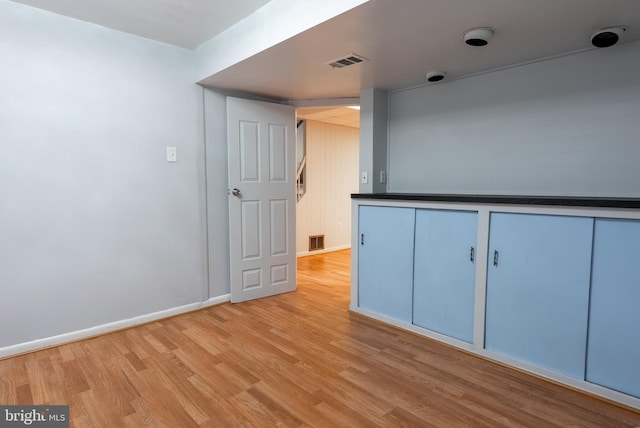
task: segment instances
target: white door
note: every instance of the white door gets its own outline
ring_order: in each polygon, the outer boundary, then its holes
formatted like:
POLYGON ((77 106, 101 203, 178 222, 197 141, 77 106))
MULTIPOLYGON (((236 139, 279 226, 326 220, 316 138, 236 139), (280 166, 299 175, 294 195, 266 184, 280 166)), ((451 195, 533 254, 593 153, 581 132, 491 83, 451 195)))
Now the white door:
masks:
POLYGON ((295 109, 289 106, 227 97, 228 152, 229 156, 229 213, 231 302, 240 302, 296 290, 295 215, 295 109))

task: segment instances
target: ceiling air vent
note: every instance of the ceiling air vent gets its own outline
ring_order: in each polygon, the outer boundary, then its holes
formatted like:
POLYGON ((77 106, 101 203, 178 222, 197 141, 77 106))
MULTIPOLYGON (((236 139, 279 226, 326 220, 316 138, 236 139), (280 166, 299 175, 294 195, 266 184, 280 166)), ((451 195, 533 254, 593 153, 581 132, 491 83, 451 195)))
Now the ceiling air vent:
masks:
POLYGON ((326 63, 333 68, 344 68, 353 65, 368 61, 367 59, 357 54, 352 53, 343 57, 330 61, 326 63))

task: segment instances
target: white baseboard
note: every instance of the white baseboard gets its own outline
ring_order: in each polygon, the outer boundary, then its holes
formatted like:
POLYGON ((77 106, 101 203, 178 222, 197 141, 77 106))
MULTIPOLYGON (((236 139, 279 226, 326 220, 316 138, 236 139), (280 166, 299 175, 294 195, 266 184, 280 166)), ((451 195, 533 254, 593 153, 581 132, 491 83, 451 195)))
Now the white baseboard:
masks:
POLYGON ((174 316, 225 303, 230 301, 230 293, 199 302, 185 305, 122 320, 59 335, 0 348, 0 359, 35 351, 98 336, 115 331, 125 329, 174 316))
POLYGON ((476 346, 403 321, 399 320, 359 307, 352 302, 349 307, 350 311, 407 331, 439 341, 478 356, 504 365, 537 377, 543 378, 553 383, 615 402, 640 411, 640 399, 587 381, 574 378, 512 358, 507 357, 487 350, 480 346, 476 346))
POLYGON ((299 257, 302 257, 314 255, 322 254, 330 252, 339 251, 349 249, 351 248, 351 245, 345 245, 343 246, 339 246, 325 249, 321 250, 311 251, 300 252, 296 254, 298 258, 299 257))

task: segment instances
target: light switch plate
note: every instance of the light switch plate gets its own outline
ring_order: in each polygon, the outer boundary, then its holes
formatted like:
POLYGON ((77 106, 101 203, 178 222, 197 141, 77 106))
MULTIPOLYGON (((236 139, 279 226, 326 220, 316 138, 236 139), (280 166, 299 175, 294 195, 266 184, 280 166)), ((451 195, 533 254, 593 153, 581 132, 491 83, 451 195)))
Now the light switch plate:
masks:
POLYGON ((368 184, 368 175, 367 171, 362 171, 361 176, 361 184, 368 184))
POLYGON ((167 147, 166 151, 167 161, 168 162, 177 162, 177 148, 175 147, 167 147))

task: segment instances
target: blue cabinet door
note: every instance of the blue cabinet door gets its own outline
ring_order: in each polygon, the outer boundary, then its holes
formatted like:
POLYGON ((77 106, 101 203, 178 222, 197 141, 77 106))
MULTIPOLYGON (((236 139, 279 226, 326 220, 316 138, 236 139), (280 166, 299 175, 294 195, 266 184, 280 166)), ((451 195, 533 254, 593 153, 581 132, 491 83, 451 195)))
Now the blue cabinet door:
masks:
POLYGON ((486 349, 579 379, 584 379, 586 351, 593 219, 574 217, 493 213, 490 222, 490 248, 488 266, 485 338, 486 349))
POLYGON ((640 398, 640 264, 637 259, 638 251, 640 247, 640 221, 604 219, 597 219, 594 236, 593 264, 587 361, 587 380, 594 383, 635 396, 640 398))
POLYGON ((471 343, 473 339, 474 304, 475 290, 475 261, 477 234, 477 213, 460 211, 422 210, 416 210, 414 271, 413 324, 471 343))
POLYGON ((359 206, 358 276, 358 307, 399 320, 410 323, 412 318, 413 251, 415 210, 410 208, 359 206))

